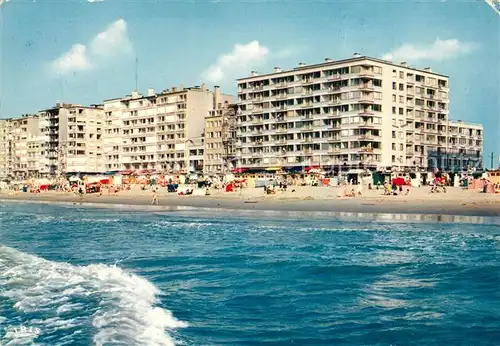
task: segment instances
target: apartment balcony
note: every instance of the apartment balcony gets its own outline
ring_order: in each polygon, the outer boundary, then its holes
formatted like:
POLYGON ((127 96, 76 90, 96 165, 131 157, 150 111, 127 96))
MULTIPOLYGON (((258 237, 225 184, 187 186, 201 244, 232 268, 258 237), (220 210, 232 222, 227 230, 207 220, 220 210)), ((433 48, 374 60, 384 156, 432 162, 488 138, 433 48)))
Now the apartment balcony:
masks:
POLYGON ((359 112, 358 111, 358 115, 363 116, 373 116, 375 113, 371 111, 367 110, 363 110, 359 112))
POLYGON ((363 83, 364 84, 360 84, 356 87, 360 90, 374 90, 374 88, 373 84, 363 83))
POLYGON ((380 149, 375 148, 367 146, 363 146, 363 147, 356 148, 358 149, 358 152, 365 153, 375 153, 380 152, 380 149))
POLYGON ((330 81, 333 81, 342 79, 342 75, 340 74, 336 74, 332 75, 326 76, 326 79, 330 81))
POLYGON ((314 139, 310 137, 306 137, 308 138, 304 138, 300 141, 303 143, 312 143, 314 139))
POLYGON ((379 140, 380 138, 380 137, 372 135, 359 135, 358 138, 360 140, 375 140, 375 139, 379 140))
POLYGON ((376 75, 374 71, 368 70, 363 70, 356 74, 357 76, 364 78, 372 78, 376 75))
POLYGON ((279 94, 275 96, 277 97, 275 98, 280 99, 285 99, 289 97, 288 94, 279 94))
POLYGON ((361 97, 358 99, 358 103, 362 103, 360 104, 366 103, 370 103, 370 104, 374 103, 374 98, 372 97, 361 97))
POLYGON ((318 81, 319 83, 319 79, 311 78, 305 78, 300 81, 302 85, 303 84, 309 84, 314 83, 318 81))
MULTIPOLYGON (((358 123, 357 126, 357 127, 362 128, 375 128, 375 124, 371 122, 360 122, 362 123, 358 123)), ((355 125, 356 125, 356 124, 352 124, 355 125)))
POLYGON ((313 102, 307 102, 309 103, 304 103, 300 105, 303 108, 310 108, 315 106, 315 103, 313 102))

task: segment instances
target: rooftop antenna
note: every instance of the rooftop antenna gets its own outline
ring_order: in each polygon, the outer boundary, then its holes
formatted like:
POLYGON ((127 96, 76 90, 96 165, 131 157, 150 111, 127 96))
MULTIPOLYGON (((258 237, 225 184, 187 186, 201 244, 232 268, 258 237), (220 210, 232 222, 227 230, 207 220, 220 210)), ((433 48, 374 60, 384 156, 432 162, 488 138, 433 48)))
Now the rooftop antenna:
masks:
POLYGON ((485 0, 485 1, 496 13, 500 15, 500 1, 498 0, 485 0))
POLYGON ((135 91, 138 91, 138 58, 136 54, 135 65, 135 91))

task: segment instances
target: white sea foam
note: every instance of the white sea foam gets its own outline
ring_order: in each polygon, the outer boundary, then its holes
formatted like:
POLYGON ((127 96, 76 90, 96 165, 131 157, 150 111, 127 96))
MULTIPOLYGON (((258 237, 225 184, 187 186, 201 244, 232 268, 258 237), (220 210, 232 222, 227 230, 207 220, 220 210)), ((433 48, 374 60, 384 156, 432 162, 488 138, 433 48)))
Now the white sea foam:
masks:
MULTIPOLYGON (((87 326, 90 318, 93 328, 93 340, 95 345, 125 344, 130 345, 174 345, 174 341, 166 332, 177 328, 186 327, 186 323, 178 320, 167 310, 155 306, 159 290, 147 280, 127 272, 115 266, 108 266, 101 264, 82 266, 75 266, 68 263, 53 262, 0 245, 0 297, 12 302, 13 308, 25 314, 43 311, 45 316, 51 317, 41 320, 29 320, 30 325, 41 329, 43 336, 44 330, 50 332, 74 329, 78 330, 87 326), (91 308, 81 301, 93 302, 91 308)), ((17 336, 8 334, 0 341, 9 344, 17 336)), ((22 340, 15 340, 16 344, 22 340)))

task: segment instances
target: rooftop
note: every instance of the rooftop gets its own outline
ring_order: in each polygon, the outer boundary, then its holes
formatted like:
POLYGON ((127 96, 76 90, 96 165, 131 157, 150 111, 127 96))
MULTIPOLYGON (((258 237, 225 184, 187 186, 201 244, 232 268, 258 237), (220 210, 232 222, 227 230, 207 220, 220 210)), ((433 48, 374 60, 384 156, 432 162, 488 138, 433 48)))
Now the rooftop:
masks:
POLYGON ((427 73, 442 77, 448 78, 448 76, 430 71, 430 70, 414 68, 407 65, 403 62, 400 64, 393 63, 393 62, 371 57, 367 56, 362 56, 356 53, 355 53, 353 57, 345 59, 339 60, 334 60, 327 58, 324 62, 316 64, 307 65, 302 63, 297 67, 287 70, 281 70, 276 72, 272 72, 264 74, 260 74, 255 76, 250 76, 237 79, 237 81, 243 80, 254 79, 258 79, 262 77, 277 75, 284 75, 293 72, 315 68, 325 67, 348 63, 356 62, 360 62, 366 60, 372 61, 378 63, 389 65, 401 68, 405 68, 417 72, 427 73))

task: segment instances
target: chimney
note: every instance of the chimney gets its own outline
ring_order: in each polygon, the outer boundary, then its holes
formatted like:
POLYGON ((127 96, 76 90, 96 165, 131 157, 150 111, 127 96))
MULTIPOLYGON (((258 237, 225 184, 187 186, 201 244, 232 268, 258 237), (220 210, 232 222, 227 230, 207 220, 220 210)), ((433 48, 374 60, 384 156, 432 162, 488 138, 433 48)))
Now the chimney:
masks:
POLYGON ((333 62, 333 59, 329 58, 325 58, 325 62, 333 62))
POLYGON ((300 67, 303 67, 307 65, 303 62, 301 62, 297 65, 300 67))
POLYGON ((147 96, 154 96, 155 94, 155 92, 153 88, 148 88, 147 92, 147 96))
POLYGON ((408 67, 408 66, 407 62, 404 61, 399 64, 404 67, 408 67))
POLYGON ((251 73, 250 73, 252 77, 255 76, 259 75, 258 74, 258 72, 256 71, 251 71, 251 73))
POLYGON ((184 89, 184 85, 182 84, 180 84, 179 89, 179 91, 183 91, 184 89))
POLYGON ((274 72, 277 73, 282 72, 282 69, 279 67, 274 67, 274 72))
POLYGON ((177 90, 177 88, 175 87, 173 87, 171 88, 172 92, 176 92, 177 90))
POLYGON ((423 69, 428 72, 432 72, 432 69, 430 67, 427 67, 423 69))
POLYGON ((218 85, 214 86, 214 92, 213 96, 214 106, 213 108, 215 109, 219 109, 219 105, 221 97, 220 88, 221 87, 217 86, 218 85))
POLYGON ((201 86, 201 90, 204 91, 208 90, 207 89, 206 83, 204 81, 201 86))

